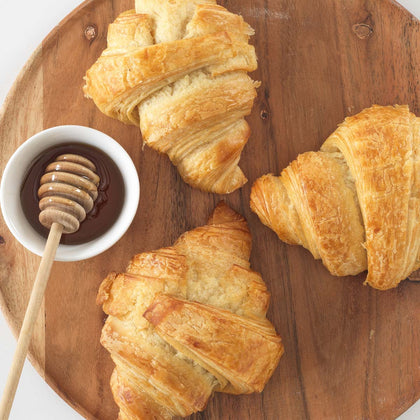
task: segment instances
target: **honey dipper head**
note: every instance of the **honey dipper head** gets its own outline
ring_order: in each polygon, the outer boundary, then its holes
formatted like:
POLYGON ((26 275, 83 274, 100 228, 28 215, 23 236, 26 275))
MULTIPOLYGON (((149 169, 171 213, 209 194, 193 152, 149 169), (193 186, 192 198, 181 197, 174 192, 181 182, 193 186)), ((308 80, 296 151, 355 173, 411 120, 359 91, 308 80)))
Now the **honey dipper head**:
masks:
POLYGON ((91 210, 98 195, 97 187, 100 179, 96 172, 96 167, 92 162, 83 156, 71 154, 64 154, 57 157, 54 162, 48 165, 43 176, 41 177, 40 184, 38 191, 40 213, 39 220, 44 227, 49 228, 55 222, 63 225, 63 233, 75 233, 79 228, 80 224, 85 218, 87 213, 91 210))

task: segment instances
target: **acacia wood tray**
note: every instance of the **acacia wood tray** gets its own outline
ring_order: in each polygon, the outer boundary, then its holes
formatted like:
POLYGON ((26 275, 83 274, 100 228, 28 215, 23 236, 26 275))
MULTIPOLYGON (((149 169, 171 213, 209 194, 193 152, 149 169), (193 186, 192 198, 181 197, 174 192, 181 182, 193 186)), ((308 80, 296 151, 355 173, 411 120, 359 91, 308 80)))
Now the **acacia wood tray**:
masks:
MULTIPOLYGON (((272 378, 262 394, 243 396, 216 395, 203 413, 191 417, 197 419, 394 419, 420 397, 420 285, 406 280, 395 290, 380 292, 362 285, 365 275, 349 278, 335 278, 303 248, 285 245, 250 212, 249 203, 250 186, 258 176, 270 172, 278 174, 299 153, 316 149, 345 117, 373 104, 407 104, 420 116, 420 26, 417 20, 392 0, 234 0, 221 2, 231 10, 240 14, 257 30, 253 40, 259 59, 259 69, 252 76, 262 82, 252 115, 248 119, 252 129, 252 136, 242 155, 241 165, 250 182, 239 191, 223 197, 194 190, 184 183, 168 159, 147 148, 142 152, 140 130, 105 117, 82 95, 83 75, 105 47, 107 26, 120 12, 134 7, 134 0, 91 0, 85 2, 61 22, 47 37, 22 70, 4 104, 0 117, 0 171, 16 148, 31 135, 43 129, 60 124, 81 124, 101 130, 118 140, 126 149, 137 165, 141 183, 141 199, 138 213, 130 230, 112 249, 97 257, 78 263, 55 263, 29 356, 36 369, 58 393, 87 419, 116 419, 117 410, 108 387, 113 364, 106 351, 98 343, 105 316, 94 303, 98 286, 109 271, 123 270, 132 254, 172 244, 181 233, 204 223, 217 202, 223 199, 248 219, 253 238, 252 267, 262 273, 272 295, 269 317, 282 337, 286 352, 272 378)), ((25 250, 11 235, 0 219, 0 304, 14 334, 19 329, 39 259, 25 250)))

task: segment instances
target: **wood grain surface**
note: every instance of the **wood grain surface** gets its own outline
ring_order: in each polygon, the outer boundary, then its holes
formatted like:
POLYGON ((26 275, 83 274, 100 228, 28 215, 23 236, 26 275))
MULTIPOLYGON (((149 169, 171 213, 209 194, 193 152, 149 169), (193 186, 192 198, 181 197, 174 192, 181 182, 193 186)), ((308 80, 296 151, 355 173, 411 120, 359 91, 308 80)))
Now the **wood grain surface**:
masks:
MULTIPOLYGON (((252 129, 252 136, 242 155, 241 166, 249 179, 248 185, 228 196, 217 196, 194 190, 184 183, 168 159, 147 148, 142 150, 139 130, 105 117, 82 95, 83 75, 105 47, 107 25, 122 11, 134 7, 133 0, 92 0, 84 3, 56 27, 26 65, 5 102, 0 117, 0 170, 20 143, 41 129, 62 124, 80 124, 102 130, 122 144, 134 160, 140 174, 141 196, 138 213, 128 233, 112 249, 97 257, 77 263, 55 263, 31 349, 31 361, 54 389, 88 419, 113 420, 117 412, 109 387, 109 378, 113 365, 108 354, 98 342, 105 315, 95 303, 97 288, 108 272, 122 270, 133 254, 169 245, 183 232, 204 223, 217 202, 223 199, 248 219, 253 239, 252 268, 262 273, 272 295, 268 316, 282 337, 286 352, 272 378, 262 394, 243 396, 216 395, 203 413, 191 417, 195 419, 394 419, 420 397, 420 284, 405 281, 395 290, 381 292, 362 285, 365 274, 352 278, 335 278, 303 248, 285 245, 250 212, 249 197, 252 182, 259 176, 270 171, 277 174, 300 153, 318 149, 326 138, 345 117, 373 104, 406 104, 419 116, 420 25, 418 21, 394 2, 387 0, 235 0, 220 2, 234 12, 240 13, 257 30, 253 40, 259 59, 259 68, 252 77, 262 81, 252 115, 248 119, 252 129), (88 27, 98 35, 92 39, 84 34, 88 27)), ((24 249, 12 236, 0 219, 0 304, 15 334, 19 329, 39 259, 24 249)))

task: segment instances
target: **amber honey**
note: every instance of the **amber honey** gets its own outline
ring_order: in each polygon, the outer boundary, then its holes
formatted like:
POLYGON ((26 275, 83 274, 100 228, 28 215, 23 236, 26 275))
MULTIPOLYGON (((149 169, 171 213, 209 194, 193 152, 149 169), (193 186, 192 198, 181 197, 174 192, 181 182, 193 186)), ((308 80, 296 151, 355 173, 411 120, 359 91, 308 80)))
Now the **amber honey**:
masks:
POLYGON ((85 157, 94 163, 96 171, 100 178, 100 182, 98 186, 98 196, 94 203, 93 209, 87 214, 86 219, 82 222, 78 231, 71 234, 63 234, 61 244, 74 245, 85 243, 98 238, 110 228, 118 217, 121 211, 124 199, 125 191, 123 179, 120 170, 109 156, 97 148, 79 143, 70 143, 57 146, 46 150, 35 158, 27 173, 21 188, 20 195, 23 210, 26 217, 33 228, 44 237, 48 236, 49 230, 42 226, 38 219, 39 213, 39 201, 37 193, 40 183, 40 179, 49 163, 53 162, 60 154, 77 154, 85 157))

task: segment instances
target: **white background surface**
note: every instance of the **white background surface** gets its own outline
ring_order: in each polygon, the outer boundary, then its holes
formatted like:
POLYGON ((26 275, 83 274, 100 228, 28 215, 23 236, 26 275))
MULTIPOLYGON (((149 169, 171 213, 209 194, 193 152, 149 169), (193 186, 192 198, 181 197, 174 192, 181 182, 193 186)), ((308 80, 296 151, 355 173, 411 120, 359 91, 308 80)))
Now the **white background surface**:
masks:
MULTIPOLYGON (((0 0, 0 15, 1 19, 0 32, 0 91, 0 103, 2 103, 16 76, 33 51, 56 24, 78 5, 83 1, 79 0, 39 0, 35 1, 29 0, 12 1, 0 0)), ((17 420, 78 420, 82 418, 50 389, 30 364, 26 362, 11 414, 10 419, 17 420)), ((15 341, 6 323, 2 314, 0 314, 0 393, 3 389, 15 346, 15 341)), ((399 2, 420 19, 420 0, 400 0, 399 2)), ((398 420, 420 420, 420 401, 419 401, 398 420)))

